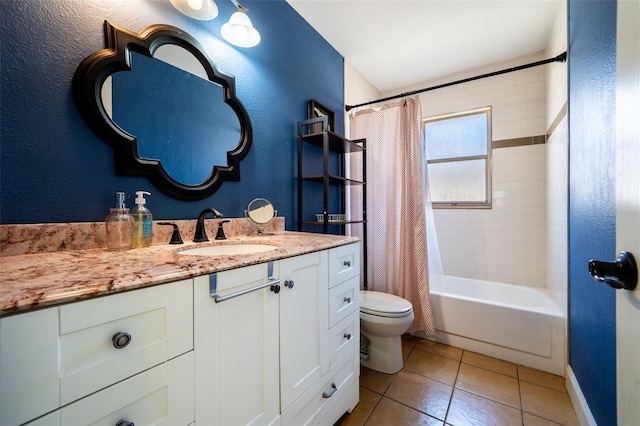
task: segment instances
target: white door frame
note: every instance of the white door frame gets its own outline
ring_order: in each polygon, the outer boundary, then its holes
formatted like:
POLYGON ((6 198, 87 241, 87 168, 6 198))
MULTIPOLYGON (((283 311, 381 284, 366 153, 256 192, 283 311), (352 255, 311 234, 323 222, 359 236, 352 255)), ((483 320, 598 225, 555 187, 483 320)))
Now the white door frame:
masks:
MULTIPOLYGON (((635 255, 636 261, 640 261, 640 0, 619 0, 617 15, 616 137, 616 252, 629 251, 635 255)), ((628 425, 637 424, 640 418, 640 363, 638 359, 640 352, 640 285, 634 291, 620 290, 616 291, 616 368, 617 394, 617 421, 619 425, 628 425)))

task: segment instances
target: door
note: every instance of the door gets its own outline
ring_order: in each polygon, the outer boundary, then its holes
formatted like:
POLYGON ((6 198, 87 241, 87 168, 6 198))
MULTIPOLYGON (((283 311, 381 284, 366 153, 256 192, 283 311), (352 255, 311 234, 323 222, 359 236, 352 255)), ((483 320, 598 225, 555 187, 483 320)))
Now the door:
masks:
MULTIPOLYGON (((616 252, 628 251, 634 254, 636 261, 640 261, 640 120, 640 42, 640 0, 618 0, 617 24, 616 152, 616 252)), ((637 359, 640 354, 640 285, 634 291, 618 290, 616 296, 616 344, 617 402, 618 424, 623 425, 637 424, 640 414, 640 364, 637 359)))

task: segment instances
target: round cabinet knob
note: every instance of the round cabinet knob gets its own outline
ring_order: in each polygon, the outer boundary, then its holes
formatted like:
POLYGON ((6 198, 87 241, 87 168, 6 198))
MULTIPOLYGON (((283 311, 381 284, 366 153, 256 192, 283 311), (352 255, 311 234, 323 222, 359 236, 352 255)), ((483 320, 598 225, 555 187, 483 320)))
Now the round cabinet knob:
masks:
POLYGON ((343 300, 348 303, 351 303, 351 297, 344 297, 344 299, 343 300))
POLYGON ((271 291, 277 294, 280 292, 280 285, 276 285, 271 285, 270 288, 271 291))
POLYGON ((351 334, 347 333, 345 333, 343 337, 348 340, 350 340, 351 336, 351 334))
POLYGON ((112 337, 113 346, 117 349, 122 349, 126 347, 130 342, 132 338, 130 334, 125 332, 117 332, 119 333, 115 333, 112 337))
POLYGON ((130 421, 126 419, 122 419, 115 425, 118 426, 135 426, 134 422, 130 421))
POLYGON ((344 266, 350 267, 351 265, 351 261, 344 261, 344 266))
POLYGON ((288 281, 285 281, 285 287, 289 287, 287 288, 292 289, 294 286, 294 281, 292 280, 288 281))

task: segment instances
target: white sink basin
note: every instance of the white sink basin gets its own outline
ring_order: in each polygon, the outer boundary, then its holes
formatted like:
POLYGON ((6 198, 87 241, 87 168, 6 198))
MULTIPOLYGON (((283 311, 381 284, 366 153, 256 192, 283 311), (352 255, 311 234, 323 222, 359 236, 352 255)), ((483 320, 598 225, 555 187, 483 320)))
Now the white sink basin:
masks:
POLYGON ((235 244, 222 244, 196 248, 179 251, 177 253, 183 255, 216 256, 244 254, 249 254, 273 250, 278 248, 278 246, 265 244, 241 243, 235 244))

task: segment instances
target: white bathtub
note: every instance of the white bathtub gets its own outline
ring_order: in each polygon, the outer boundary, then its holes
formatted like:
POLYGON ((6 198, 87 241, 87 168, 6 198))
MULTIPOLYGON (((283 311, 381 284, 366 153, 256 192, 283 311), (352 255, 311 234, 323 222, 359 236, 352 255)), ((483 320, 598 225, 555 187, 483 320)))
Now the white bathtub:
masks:
POLYGON ((565 356, 565 322, 559 310, 545 290, 508 284, 449 276, 445 276, 440 284, 431 282, 431 297, 437 331, 436 340, 439 342, 564 376, 566 363, 565 356))

